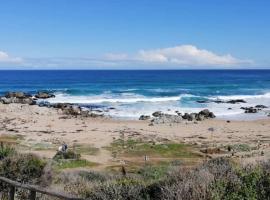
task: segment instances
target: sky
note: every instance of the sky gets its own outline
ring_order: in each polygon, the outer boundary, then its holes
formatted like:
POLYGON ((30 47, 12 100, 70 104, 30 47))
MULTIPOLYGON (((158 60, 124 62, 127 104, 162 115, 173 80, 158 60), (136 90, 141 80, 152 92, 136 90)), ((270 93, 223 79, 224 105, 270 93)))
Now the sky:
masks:
POLYGON ((270 68, 270 0, 264 0, 135 0, 26 0, 0 0, 0 69, 194 69, 205 69, 226 68, 232 69, 245 68, 270 68))

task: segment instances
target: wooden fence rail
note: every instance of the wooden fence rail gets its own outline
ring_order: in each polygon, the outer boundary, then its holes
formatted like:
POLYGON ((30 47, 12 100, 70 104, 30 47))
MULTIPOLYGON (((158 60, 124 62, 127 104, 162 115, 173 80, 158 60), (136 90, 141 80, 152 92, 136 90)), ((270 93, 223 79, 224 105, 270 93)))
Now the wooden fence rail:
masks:
POLYGON ((36 193, 39 193, 47 195, 52 197, 56 197, 60 199, 67 200, 82 200, 84 199, 80 198, 73 197, 69 195, 46 189, 39 187, 34 185, 24 184, 11 180, 7 178, 3 177, 0 176, 0 182, 4 182, 10 185, 9 196, 9 200, 14 200, 15 196, 15 190, 16 188, 20 188, 25 189, 30 191, 29 198, 29 200, 35 200, 36 198, 36 193))

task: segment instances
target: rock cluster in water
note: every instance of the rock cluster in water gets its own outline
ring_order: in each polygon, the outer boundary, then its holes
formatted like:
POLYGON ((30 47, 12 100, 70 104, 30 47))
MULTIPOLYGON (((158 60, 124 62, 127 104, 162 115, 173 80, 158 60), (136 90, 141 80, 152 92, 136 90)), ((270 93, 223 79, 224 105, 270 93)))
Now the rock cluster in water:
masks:
POLYGON ((243 103, 247 103, 245 100, 241 99, 233 99, 235 100, 230 100, 226 101, 222 100, 199 100, 196 102, 201 103, 208 103, 212 102, 217 103, 225 103, 232 104, 243 103))
POLYGON ((245 113, 257 113, 263 109, 268 108, 267 106, 263 105, 257 105, 254 107, 241 107, 241 109, 245 110, 245 113))

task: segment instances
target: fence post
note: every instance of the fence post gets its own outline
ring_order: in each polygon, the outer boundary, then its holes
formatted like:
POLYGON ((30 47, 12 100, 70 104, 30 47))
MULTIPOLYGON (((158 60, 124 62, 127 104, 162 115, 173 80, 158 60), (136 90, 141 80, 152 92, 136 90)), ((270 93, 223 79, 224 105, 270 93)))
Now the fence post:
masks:
POLYGON ((9 200, 14 200, 15 196, 15 187, 14 186, 10 186, 9 196, 9 200))
POLYGON ((36 191, 31 190, 30 192, 29 199, 31 200, 35 200, 36 198, 36 191))

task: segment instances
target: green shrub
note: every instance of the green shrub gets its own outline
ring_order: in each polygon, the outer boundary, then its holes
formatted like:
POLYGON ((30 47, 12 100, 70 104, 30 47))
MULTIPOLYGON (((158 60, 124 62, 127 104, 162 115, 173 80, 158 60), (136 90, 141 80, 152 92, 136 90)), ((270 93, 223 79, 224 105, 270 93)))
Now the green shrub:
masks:
POLYGON ((10 155, 14 154, 15 152, 14 147, 13 149, 10 145, 6 145, 1 142, 0 147, 0 160, 4 159, 5 158, 10 155))
POLYGON ((88 198, 92 200, 101 200, 106 199, 110 200, 114 199, 121 200, 142 200, 147 198, 147 194, 145 192, 145 186, 144 182, 135 179, 129 178, 122 178, 124 179, 119 179, 100 184, 95 187, 92 188, 86 196, 86 198, 88 198))
POLYGON ((65 159, 78 159, 82 156, 81 155, 69 150, 70 151, 65 152, 57 151, 57 152, 53 158, 54 160, 65 159))
POLYGON ((160 165, 156 166, 150 165, 146 165, 137 172, 142 176, 143 179, 147 181, 151 181, 155 180, 155 181, 159 180, 165 176, 166 176, 168 169, 168 165, 160 165))
POLYGON ((43 160, 39 159, 37 156, 30 154, 19 154, 8 157, 7 157, 1 161, 0 166, 0 176, 3 176, 10 179, 23 183, 37 183, 42 174, 42 172, 46 164, 43 160))
MULTIPOLYGON (((42 160, 35 156, 31 154, 14 154, 3 159, 0 163, 0 176, 2 176, 18 182, 25 183, 37 184, 40 182, 43 171, 44 168, 46 163, 42 160)), ((22 189, 19 189, 16 191, 18 199, 25 199, 25 195, 27 195, 27 191, 22 189)), ((5 195, 7 194, 9 186, 6 184, 2 182, 0 182, 0 191, 5 195)))

